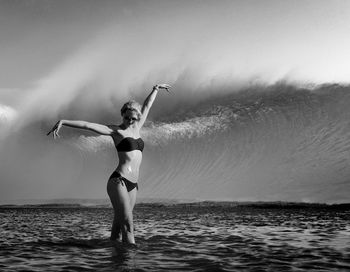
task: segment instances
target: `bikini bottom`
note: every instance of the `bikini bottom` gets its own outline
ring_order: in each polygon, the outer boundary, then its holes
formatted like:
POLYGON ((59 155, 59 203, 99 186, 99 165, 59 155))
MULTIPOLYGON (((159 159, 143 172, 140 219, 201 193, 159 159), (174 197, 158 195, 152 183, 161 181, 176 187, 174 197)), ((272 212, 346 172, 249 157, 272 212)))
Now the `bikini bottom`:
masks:
POLYGON ((112 181, 117 183, 123 181, 126 186, 127 191, 129 192, 133 190, 135 187, 138 191, 138 183, 131 182, 131 181, 123 177, 119 172, 115 171, 114 171, 110 177, 109 180, 113 179, 112 181))

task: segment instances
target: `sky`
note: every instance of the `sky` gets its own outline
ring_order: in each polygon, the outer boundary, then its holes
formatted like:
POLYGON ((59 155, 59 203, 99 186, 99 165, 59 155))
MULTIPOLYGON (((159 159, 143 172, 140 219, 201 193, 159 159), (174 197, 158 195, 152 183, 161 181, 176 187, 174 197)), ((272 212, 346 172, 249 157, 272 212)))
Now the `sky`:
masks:
MULTIPOLYGON (((133 58, 140 57, 137 52, 144 50, 160 64, 164 64, 169 53, 177 58, 181 56, 190 63, 194 61, 212 61, 216 63, 216 68, 224 70, 228 65, 237 76, 266 76, 272 80, 284 76, 289 76, 312 81, 348 81, 348 64, 345 60, 349 58, 349 53, 350 3, 346 1, 272 1, 202 1, 96 1, 84 0, 62 1, 42 0, 20 1, 2 0, 0 14, 1 51, 0 80, 3 88, 18 88, 29 87, 56 70, 65 63, 80 54, 92 54, 92 50, 100 51, 95 54, 107 54, 110 59, 107 69, 118 67, 117 61, 120 54, 128 52, 133 58)), ((101 66, 106 65, 102 60, 101 66)))
MULTIPOLYGON (((53 153, 66 158, 70 153, 69 149, 54 147, 49 143, 44 147, 50 147, 50 154, 40 158, 40 142, 45 140, 35 133, 37 128, 44 130, 59 118, 76 118, 108 122, 119 118, 118 110, 124 101, 133 97, 141 101, 147 95, 146 90, 158 82, 171 83, 176 94, 173 98, 160 97, 150 116, 152 121, 175 108, 192 100, 210 95, 210 86, 219 85, 241 86, 253 82, 273 83, 282 80, 304 84, 349 83, 350 75, 350 2, 345 0, 285 1, 269 0, 223 1, 204 0, 170 1, 153 0, 107 1, 76 0, 66 1, 40 0, 0 0, 0 151, 0 162, 2 162, 1 197, 6 199, 77 196, 78 188, 69 196, 67 184, 53 185, 57 193, 52 193, 51 183, 46 184, 48 177, 58 175, 59 170, 49 160, 55 161, 53 153), (25 179, 26 171, 16 175, 14 163, 28 171, 34 170, 25 163, 31 161, 38 167, 48 166, 40 175, 33 175, 27 186, 21 187, 19 180, 25 179)), ((63 180, 78 179, 79 173, 66 159, 66 176, 63 180)), ((103 195, 97 187, 82 195, 87 197, 103 195)))

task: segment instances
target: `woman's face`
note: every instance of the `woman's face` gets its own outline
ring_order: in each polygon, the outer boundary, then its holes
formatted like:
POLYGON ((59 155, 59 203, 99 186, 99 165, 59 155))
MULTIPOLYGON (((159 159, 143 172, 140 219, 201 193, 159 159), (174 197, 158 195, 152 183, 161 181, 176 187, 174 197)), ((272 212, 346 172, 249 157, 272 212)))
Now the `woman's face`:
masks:
POLYGON ((131 125, 135 123, 135 122, 139 120, 138 114, 134 111, 130 110, 127 110, 123 115, 123 123, 127 125, 131 125))

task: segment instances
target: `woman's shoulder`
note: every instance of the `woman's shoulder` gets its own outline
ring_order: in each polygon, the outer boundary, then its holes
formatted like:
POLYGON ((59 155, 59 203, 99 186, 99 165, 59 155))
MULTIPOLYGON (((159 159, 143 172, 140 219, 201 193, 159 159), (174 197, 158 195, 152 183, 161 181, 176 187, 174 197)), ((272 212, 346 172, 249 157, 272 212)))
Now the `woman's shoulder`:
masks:
POLYGON ((120 129, 119 125, 111 124, 109 124, 105 125, 113 130, 116 130, 120 129))
POLYGON ((117 134, 115 133, 119 134, 119 132, 121 129, 119 125, 111 124, 109 124, 105 126, 107 126, 107 127, 113 130, 113 133, 111 134, 117 134))

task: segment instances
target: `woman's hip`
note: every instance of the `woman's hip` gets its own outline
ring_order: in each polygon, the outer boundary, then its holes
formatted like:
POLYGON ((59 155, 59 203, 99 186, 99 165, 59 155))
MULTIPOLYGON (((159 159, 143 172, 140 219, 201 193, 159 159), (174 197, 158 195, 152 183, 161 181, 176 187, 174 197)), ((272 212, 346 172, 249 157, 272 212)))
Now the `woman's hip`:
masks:
POLYGON ((107 192, 110 190, 117 188, 119 186, 125 187, 127 190, 129 192, 135 189, 135 187, 138 191, 138 184, 130 181, 122 176, 119 172, 115 171, 114 171, 108 180, 107 187, 107 192))

